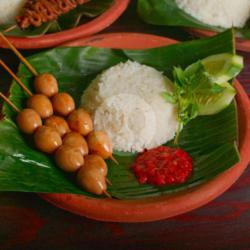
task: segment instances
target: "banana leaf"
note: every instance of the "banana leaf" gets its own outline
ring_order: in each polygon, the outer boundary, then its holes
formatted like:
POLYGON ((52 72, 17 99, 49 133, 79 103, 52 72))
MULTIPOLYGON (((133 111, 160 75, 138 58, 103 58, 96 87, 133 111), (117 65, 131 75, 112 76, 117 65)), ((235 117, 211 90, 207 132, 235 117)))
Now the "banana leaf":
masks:
MULTIPOLYGON (((177 26, 211 30, 211 31, 220 32, 224 31, 224 29, 220 27, 213 26, 206 24, 195 18, 178 7, 175 0, 138 0, 138 13, 141 18, 146 22, 152 24, 158 25, 177 26)), ((238 36, 246 39, 250 39, 250 19, 243 28, 234 28, 238 36)))
POLYGON ((79 6, 75 9, 59 17, 57 20, 48 22, 43 24, 39 27, 30 27, 24 30, 17 27, 11 31, 3 32, 13 25, 13 23, 4 24, 0 24, 0 31, 4 33, 5 35, 21 37, 35 37, 43 35, 49 33, 54 33, 73 28, 79 25, 89 21, 94 18, 100 15, 109 8, 112 4, 114 0, 91 0, 90 2, 79 6))
MULTIPOLYGON (((58 79, 60 90, 69 92, 78 104, 82 93, 92 80, 102 71, 120 62, 132 60, 152 66, 161 71, 171 78, 172 67, 177 66, 185 67, 198 60, 213 54, 228 52, 232 53, 234 49, 232 32, 228 31, 217 36, 206 39, 182 43, 164 47, 144 50, 117 50, 89 47, 57 48, 31 56, 28 59, 40 73, 47 72, 53 73, 58 79)), ((198 117, 185 126, 180 135, 179 146, 188 152, 194 158, 194 170, 192 176, 188 182, 181 185, 158 187, 147 185, 139 185, 129 167, 137 154, 115 152, 115 156, 119 163, 119 167, 107 160, 109 171, 108 177, 113 185, 108 187, 108 191, 113 197, 121 199, 137 199, 145 197, 152 197, 175 192, 193 187, 213 178, 240 161, 237 146, 238 131, 236 102, 234 102, 223 111, 215 115, 198 117)), ((3 110, 5 117, 0 123, 0 191, 11 191, 82 194, 95 197, 91 194, 86 192, 75 185, 73 176, 67 175, 57 168, 52 158, 36 150, 30 137, 25 136, 20 132, 15 123, 15 112, 5 103, 3 110)), ((10 100, 20 108, 25 106, 26 95, 14 81, 10 90, 10 100)), ((21 64, 18 71, 18 75, 25 84, 32 90, 33 77, 25 66, 21 64)), ((166 145, 172 145, 171 141, 166 145)))

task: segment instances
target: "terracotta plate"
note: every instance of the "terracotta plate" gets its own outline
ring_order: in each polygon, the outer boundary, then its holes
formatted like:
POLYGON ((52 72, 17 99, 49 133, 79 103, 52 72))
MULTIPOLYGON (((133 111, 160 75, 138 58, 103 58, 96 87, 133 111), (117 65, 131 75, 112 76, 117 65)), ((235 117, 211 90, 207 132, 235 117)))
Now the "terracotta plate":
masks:
MULTIPOLYGON (((241 51, 250 52, 250 40, 238 38, 236 38, 236 48, 241 51)), ((189 33, 196 35, 194 36, 203 37, 208 37, 216 35, 218 33, 211 31, 207 30, 195 29, 187 29, 191 32, 189 33)))
MULTIPOLYGON (((163 196, 156 198, 136 200, 99 199, 89 198, 84 196, 68 194, 41 194, 41 197, 50 202, 56 206, 76 214, 103 221, 124 222, 143 222, 164 219, 190 211, 207 203, 217 197, 228 189, 240 176, 249 163, 250 159, 250 102, 245 92, 240 84, 236 82, 236 88, 238 93, 237 98, 239 117, 240 139, 240 146, 241 162, 222 174, 210 181, 200 186, 184 192, 169 196, 163 196)), ((74 46, 89 45, 100 47, 136 49, 143 49, 153 47, 163 46, 175 43, 176 41, 161 37, 149 35, 123 33, 125 34, 117 34, 99 35, 91 38, 75 41, 68 45, 74 46)))
MULTIPOLYGON (((86 37, 91 35, 97 33, 106 28, 119 18, 121 14, 125 11, 129 3, 129 0, 114 0, 114 2, 108 10, 98 17, 89 22, 86 23, 71 29, 60 32, 55 33, 41 36, 32 38, 24 37, 18 37, 8 36, 9 40, 13 43, 14 46, 20 49, 36 49, 41 48, 52 47, 64 43, 68 41, 74 40, 80 37, 86 37)), ((4 43, 0 39, 0 47, 6 47, 4 43)))

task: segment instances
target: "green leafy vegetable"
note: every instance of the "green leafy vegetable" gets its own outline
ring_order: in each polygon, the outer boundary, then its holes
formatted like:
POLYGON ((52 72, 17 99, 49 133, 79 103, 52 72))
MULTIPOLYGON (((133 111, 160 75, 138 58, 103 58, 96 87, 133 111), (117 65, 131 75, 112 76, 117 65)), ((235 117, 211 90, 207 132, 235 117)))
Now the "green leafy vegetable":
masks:
MULTIPOLYGON (((64 48, 57 48, 34 55, 28 59, 39 72, 49 72, 55 75, 59 83, 60 90, 69 92, 75 99, 78 105, 82 93, 91 81, 102 71, 120 62, 128 60, 134 60, 154 67, 163 71, 168 77, 176 65, 185 68, 189 65, 210 55, 221 53, 232 53, 234 49, 232 32, 228 31, 212 38, 146 50, 117 50, 86 47, 64 48)), ((119 162, 119 166, 115 166, 111 161, 107 161, 109 172, 108 178, 112 181, 112 186, 108 187, 108 192, 114 197, 121 199, 137 199, 147 197, 152 197, 175 192, 199 185, 228 169, 239 161, 239 154, 236 146, 237 136, 237 110, 234 102, 223 111, 213 116, 200 116, 188 123, 181 132, 179 138, 179 145, 193 157, 195 163, 193 176, 186 184, 175 186, 168 186, 160 188, 147 185, 139 185, 129 168, 137 154, 125 154, 115 153, 115 157, 119 162)), ((0 122, 0 191, 14 191, 81 194, 94 196, 81 189, 66 175, 55 166, 53 158, 35 150, 31 139, 22 135, 14 123, 16 114, 8 106, 4 104, 5 119, 0 122)), ((10 89, 10 99, 21 109, 24 105, 27 97, 15 82, 10 89)), ((19 66, 18 75, 27 86, 32 89, 33 77, 24 65, 19 66)), ((173 141, 167 144, 173 147, 173 141)))
MULTIPOLYGON (((215 97, 223 98, 221 94, 225 89, 225 85, 216 84, 211 76, 205 69, 201 61, 199 61, 189 66, 185 71, 180 67, 175 67, 173 72, 174 80, 173 92, 166 92, 162 94, 166 101, 177 105, 178 111, 178 116, 179 126, 176 134, 175 141, 176 145, 178 142, 179 134, 181 129, 189 122, 194 119, 200 114, 201 108, 204 110, 204 106, 211 106, 210 103, 215 101, 215 97)), ((220 107, 216 107, 211 114, 217 113, 220 107)), ((226 107, 223 102, 223 106, 222 109, 226 107)), ((234 96, 233 94, 231 100, 232 100, 234 96)))

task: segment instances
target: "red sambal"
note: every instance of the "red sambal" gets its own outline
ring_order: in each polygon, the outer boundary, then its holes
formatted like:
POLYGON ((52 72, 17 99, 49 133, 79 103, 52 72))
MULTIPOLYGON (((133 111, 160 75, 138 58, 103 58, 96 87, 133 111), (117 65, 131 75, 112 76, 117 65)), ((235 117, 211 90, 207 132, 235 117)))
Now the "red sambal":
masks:
POLYGON ((162 186, 167 185, 180 184, 186 182, 192 173, 193 167, 193 161, 191 157, 184 150, 177 148, 172 148, 164 146, 161 146, 156 148, 148 150, 138 155, 138 156, 132 166, 132 169, 140 184, 148 183, 157 186, 162 186))

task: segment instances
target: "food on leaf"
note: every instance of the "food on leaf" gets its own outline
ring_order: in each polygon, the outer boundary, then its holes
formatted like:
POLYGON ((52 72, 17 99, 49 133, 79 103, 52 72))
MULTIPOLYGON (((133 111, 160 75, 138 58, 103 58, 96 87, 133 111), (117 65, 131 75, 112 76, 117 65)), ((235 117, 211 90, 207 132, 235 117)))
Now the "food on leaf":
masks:
POLYGON ((21 110, 0 91, 0 97, 12 107, 18 114, 16 119, 21 131, 27 134, 34 134, 34 141, 37 149, 44 153, 51 154, 55 153, 54 158, 58 167, 68 173, 73 173, 79 170, 84 165, 84 156, 88 155, 90 146, 92 152, 99 154, 88 158, 87 165, 91 169, 84 167, 83 179, 80 174, 80 180, 81 186, 86 186, 89 191, 98 194, 106 194, 106 196, 111 197, 106 190, 106 181, 111 184, 106 178, 108 170, 103 158, 110 158, 114 161, 117 162, 112 155, 113 150, 111 141, 103 131, 99 131, 93 132, 93 122, 89 114, 81 108, 75 111, 75 104, 73 99, 67 92, 58 93, 58 84, 56 78, 50 74, 39 74, 23 57, 3 35, 2 36, 7 44, 32 72, 35 77, 35 89, 36 93, 43 93, 33 95, 25 85, 9 68, 2 60, 0 63, 4 68, 17 82, 21 88, 30 96, 26 104, 30 109, 21 110), (69 115, 68 121, 59 116, 52 115, 54 111, 65 116, 69 115), (88 140, 89 146, 83 136, 92 132, 88 140), (53 107, 49 98, 48 98, 52 96, 53 107), (46 118, 42 127, 42 118, 46 118), (71 128, 78 132, 69 132, 71 128), (97 174, 93 180, 93 173, 97 174), (89 186, 91 183, 92 187, 89 186))
POLYGON ((34 141, 37 148, 38 149, 43 152, 46 153, 51 154, 55 152, 62 144, 62 140, 60 135, 57 131, 56 129, 46 126, 42 126, 38 128, 34 135, 34 141))
POLYGON ((238 1, 232 0, 208 0, 210 1, 204 0, 176 0, 177 5, 186 12, 203 23, 224 28, 229 28, 234 27, 243 28, 250 16, 250 0, 236 0, 238 1))
POLYGON ((42 121, 40 116, 35 110, 31 109, 23 109, 23 110, 19 112, 16 119, 17 123, 18 126, 21 131, 26 134, 33 134, 36 130, 38 128, 41 126, 42 126, 42 121))
POLYGON ((68 116, 75 108, 75 103, 73 99, 69 94, 64 92, 60 92, 52 97, 52 105, 55 113, 62 116, 68 116))
MULTIPOLYGON (((235 67, 235 57, 239 63, 241 58, 233 55, 223 54, 209 57, 195 63, 183 70, 179 67, 174 67, 173 72, 174 79, 173 83, 160 72, 147 66, 132 62, 122 63, 110 68, 96 78, 83 95, 83 105, 90 104, 85 108, 91 112, 94 119, 94 124, 89 113, 82 108, 75 110, 75 104, 73 98, 66 92, 52 94, 52 105, 46 95, 40 94, 33 95, 28 99, 27 106, 39 112, 41 118, 47 118, 44 126, 39 125, 34 135, 34 140, 37 148, 42 152, 51 154, 55 152, 55 161, 58 167, 69 173, 79 171, 77 175, 78 183, 88 191, 98 195, 104 194, 111 196, 107 192, 106 178, 108 171, 107 166, 104 160, 110 158, 116 161, 113 157, 113 143, 111 137, 121 133, 123 127, 125 133, 124 140, 129 133, 128 127, 133 132, 133 136, 128 137, 125 143, 131 147, 128 151, 144 151, 137 156, 132 168, 140 184, 151 184, 156 186, 175 185, 185 183, 189 178, 193 170, 193 160, 185 151, 180 148, 175 149, 157 144, 155 148, 152 147, 152 141, 160 132, 157 127, 157 122, 165 121, 159 129, 169 129, 174 123, 175 129, 171 138, 176 134, 177 139, 181 129, 191 120, 200 115, 211 115, 219 112, 230 104, 235 94, 234 88, 228 83, 217 81, 223 79, 229 80, 239 72, 241 67, 235 67), (138 143, 137 135, 141 133, 145 126, 148 131, 144 136, 140 146, 143 150, 137 150, 134 143, 138 143), (118 85, 116 77, 122 82, 130 82, 131 86, 127 88, 126 94, 122 93, 123 88, 118 85), (53 112, 68 116, 67 121, 59 116, 52 116, 53 112), (150 89, 147 80, 155 83, 154 87, 150 89), (51 105, 51 113, 45 112, 49 110, 47 102, 51 105), (110 138, 104 130, 112 133, 110 138), (99 126, 103 126, 103 130, 96 130, 99 126), (151 143, 147 149, 147 140, 151 143), (160 92, 163 88, 168 92, 160 92), (86 142, 83 136, 88 136, 86 142), (110 71, 114 75, 109 75, 110 71)), ((57 88, 57 82, 52 76, 52 82, 57 88)), ((32 127, 29 131, 35 131, 32 127)), ((169 141, 165 137, 165 142, 169 141)))
POLYGON ((172 83, 165 75, 153 68, 136 62, 129 61, 118 64, 112 67, 98 75, 84 92, 82 98, 82 107, 90 113, 93 119, 95 129, 105 131, 111 139, 115 150, 127 152, 138 152, 142 151, 146 148, 152 148, 160 145, 174 138, 178 125, 176 106, 165 101, 161 96, 162 92, 167 90, 171 91, 172 87, 172 83))
POLYGON ((59 32, 73 28, 92 20, 103 13, 113 4, 114 0, 37 0, 10 0, 12 1, 0 0, 0 31, 8 36, 23 37, 38 37, 47 34, 59 32))
MULTIPOLYGON (((178 109, 178 113, 179 127, 176 136, 175 141, 177 144, 179 134, 182 127, 199 115, 210 115, 218 113, 229 105, 232 101, 236 93, 233 87, 228 83, 217 83, 217 79, 225 79, 229 80, 236 75, 236 71, 234 67, 231 59, 237 57, 238 61, 242 61, 242 57, 226 54, 219 54, 221 55, 216 55, 206 58, 191 65, 184 70, 179 67, 174 67, 173 75, 174 77, 174 88, 173 92, 165 92, 161 94, 166 100, 166 101, 177 105, 178 109)), ((237 74, 238 74, 243 67, 237 67, 237 74)))
POLYGON ((223 88, 218 92, 207 94, 205 93, 198 96, 197 95, 197 99, 198 111, 199 115, 212 115, 217 113, 229 106, 229 105, 233 100, 236 94, 236 91, 232 85, 228 83, 223 83, 219 85, 223 88))
POLYGON ((109 138, 105 132, 101 131, 93 131, 87 136, 87 140, 90 152, 94 154, 96 154, 100 156, 104 159, 108 159, 108 158, 112 157, 113 152, 113 148, 111 139, 109 138))
POLYGON ((83 187, 88 191, 95 194, 100 195, 105 194, 107 187, 106 180, 107 170, 107 166, 105 162, 100 156, 96 155, 90 155, 85 157, 85 161, 84 165, 79 171, 77 175, 77 178, 79 185, 83 187))
MULTIPOLYGON (((196 29, 203 30, 208 30, 216 32, 222 32, 229 28, 233 28, 237 37, 242 39, 250 39, 249 19, 250 17, 250 1, 248 0, 206 0, 142 0, 138 0, 138 12, 142 19, 148 23, 157 25, 178 26, 191 28, 190 31, 196 33, 196 29)), ((222 53, 226 51, 231 52, 233 51, 221 49, 219 52, 222 53)), ((219 45, 224 44, 219 41, 219 45)), ((218 50, 214 53, 210 55, 218 53, 218 50)))
POLYGON ((84 136, 88 135, 93 129, 93 122, 90 116, 84 109, 80 108, 81 109, 74 110, 69 116, 67 120, 70 128, 74 131, 79 133, 84 136))
POLYGON ((77 147, 80 151, 83 156, 84 156, 89 154, 89 150, 88 145, 86 141, 82 135, 76 132, 70 132, 65 135, 63 139, 63 145, 67 145, 73 147, 77 147))
POLYGON ((224 54, 219 54, 210 56, 203 59, 201 62, 204 67, 206 72, 207 72, 214 82, 218 84, 225 83, 237 76, 242 70, 244 66, 243 57, 235 54, 223 53, 224 54))
POLYGON ((44 95, 40 94, 38 94, 31 96, 27 101, 27 107, 31 109, 33 109, 44 119, 49 117, 53 115, 53 109, 52 104, 48 97, 44 95))
POLYGON ((60 135, 62 137, 66 134, 70 132, 70 130, 68 124, 65 119, 61 118, 63 117, 55 116, 51 116, 45 120, 44 124, 49 127, 56 129, 57 131, 60 135))
POLYGON ((191 157, 184 150, 171 148, 165 146, 162 146, 146 151, 138 155, 135 161, 132 166, 132 169, 141 185, 146 183, 158 186, 170 185, 179 184, 186 182, 191 175, 193 170, 193 161, 191 157))
POLYGON ((55 154, 55 159, 57 166, 58 166, 63 170, 66 172, 76 172, 84 163, 84 159, 82 154, 79 148, 78 147, 74 147, 67 145, 63 145, 59 147, 55 154))
POLYGON ((16 19, 18 25, 21 29, 25 29, 29 27, 29 26, 33 26, 37 27, 46 22, 57 19, 60 15, 64 14, 77 7, 77 5, 83 4, 89 1, 90 0, 35 0, 27 0, 21 15, 17 16, 16 19))
MULTIPOLYGON (((208 44, 216 44, 216 37, 205 42, 197 41, 186 44, 140 51, 118 50, 91 48, 67 48, 67 57, 64 48, 45 52, 31 59, 38 72, 44 72, 43 65, 51 58, 49 71, 59 75, 59 85, 65 92, 66 96, 79 101, 80 91, 89 86, 83 95, 82 104, 88 106, 93 120, 93 131, 88 134, 87 138, 77 132, 59 133, 56 129, 46 126, 46 120, 54 120, 52 116, 43 121, 44 125, 34 129, 34 140, 38 150, 34 150, 31 144, 26 142, 13 122, 26 101, 27 94, 15 84, 12 86, 9 102, 14 110, 4 109, 6 117, 0 124, 1 138, 0 149, 1 157, 7 165, 5 170, 1 175, 12 177, 8 172, 9 165, 19 173, 22 168, 22 183, 28 184, 24 189, 28 191, 30 186, 35 187, 30 191, 79 193, 93 197, 90 193, 111 196, 122 199, 131 199, 150 197, 166 194, 193 187, 212 178, 235 164, 240 159, 236 148, 237 132, 236 106, 231 102, 235 94, 233 86, 228 82, 217 82, 221 74, 230 78, 235 76, 236 72, 228 74, 227 69, 231 69, 232 56, 220 56, 219 64, 211 57, 204 65, 203 53, 210 55, 221 50, 230 52, 230 48, 224 49, 212 48, 209 52, 205 50, 208 44), (172 137, 153 148, 146 148, 145 144, 141 144, 141 150, 123 150, 119 152, 113 151, 112 146, 113 142, 107 131, 111 130, 116 135, 120 134, 121 123, 125 131, 133 130, 136 137, 143 127, 148 114, 147 129, 153 131, 153 138, 148 133, 145 140, 151 141, 156 137, 173 122, 176 127, 172 132, 172 137), (112 151, 119 161, 120 167, 114 167, 111 161, 103 161, 107 156, 103 154, 102 150, 97 149, 100 136, 90 137, 99 133, 97 124, 105 124, 105 129, 101 129, 101 135, 107 134, 108 140, 101 136, 101 147, 108 145, 106 153, 112 156, 112 151), (77 70, 80 64, 84 69, 87 60, 98 60, 101 51, 102 59, 100 69, 89 64, 86 76, 77 70), (57 164, 61 170, 74 173, 82 190, 75 185, 56 168, 57 164), (179 145, 174 145, 172 139, 179 130, 180 119, 185 118, 186 124, 182 123, 179 145), (76 69, 67 60, 71 54, 81 53, 81 57, 74 58, 78 64, 76 69), (29 171, 34 172, 38 184, 31 181, 26 175, 29 171), (65 67, 74 69, 70 74, 72 81, 68 82, 69 74, 61 69, 65 67), (196 111, 182 109, 187 104, 196 111), (186 51, 181 58, 177 58, 180 50, 186 51), (125 63, 128 58, 140 61, 141 63, 129 61, 125 63), (117 75, 119 67, 128 70, 122 71, 117 75), (200 49, 193 54, 197 43, 200 49), (96 79, 89 85, 89 81, 97 75, 96 79), (139 180, 138 183, 131 170, 135 173, 139 180), (107 187, 110 178, 112 186, 107 187), (113 71, 112 76, 104 75, 113 71), (144 64, 154 65, 155 69, 144 64), (51 153, 51 155, 42 154, 41 152, 51 153), (97 155, 88 155, 89 151, 97 155), (220 66, 226 63, 228 67, 220 66), (167 143, 168 147, 161 145, 167 143), (168 172, 166 168, 174 171, 168 172), (159 57, 160 61, 154 60, 159 57), (230 94, 225 97, 224 93, 230 94), (70 95, 65 91, 70 91, 70 95), (172 112, 170 116, 169 108, 172 112), (167 76, 174 81, 169 80, 167 76)), ((30 74, 22 74, 28 71, 21 64, 20 73, 26 86, 31 86, 31 79, 30 74)), ((66 102, 63 110, 67 110, 64 122, 76 111, 71 102, 66 102)), ((225 40, 224 46, 232 47, 226 38, 230 38, 229 33, 217 37, 219 40, 225 40)), ((123 145, 129 142, 133 145, 137 142, 134 138, 127 136, 123 145)), ((23 188, 19 183, 15 183, 17 191, 23 188)), ((64 105, 54 105, 55 109, 64 105)), ((51 99, 60 94, 56 93, 51 99)))
POLYGON ((44 96, 51 97, 58 93, 58 84, 56 79, 52 74, 44 73, 37 76, 36 77, 34 82, 34 86, 36 93, 46 95, 44 96))

